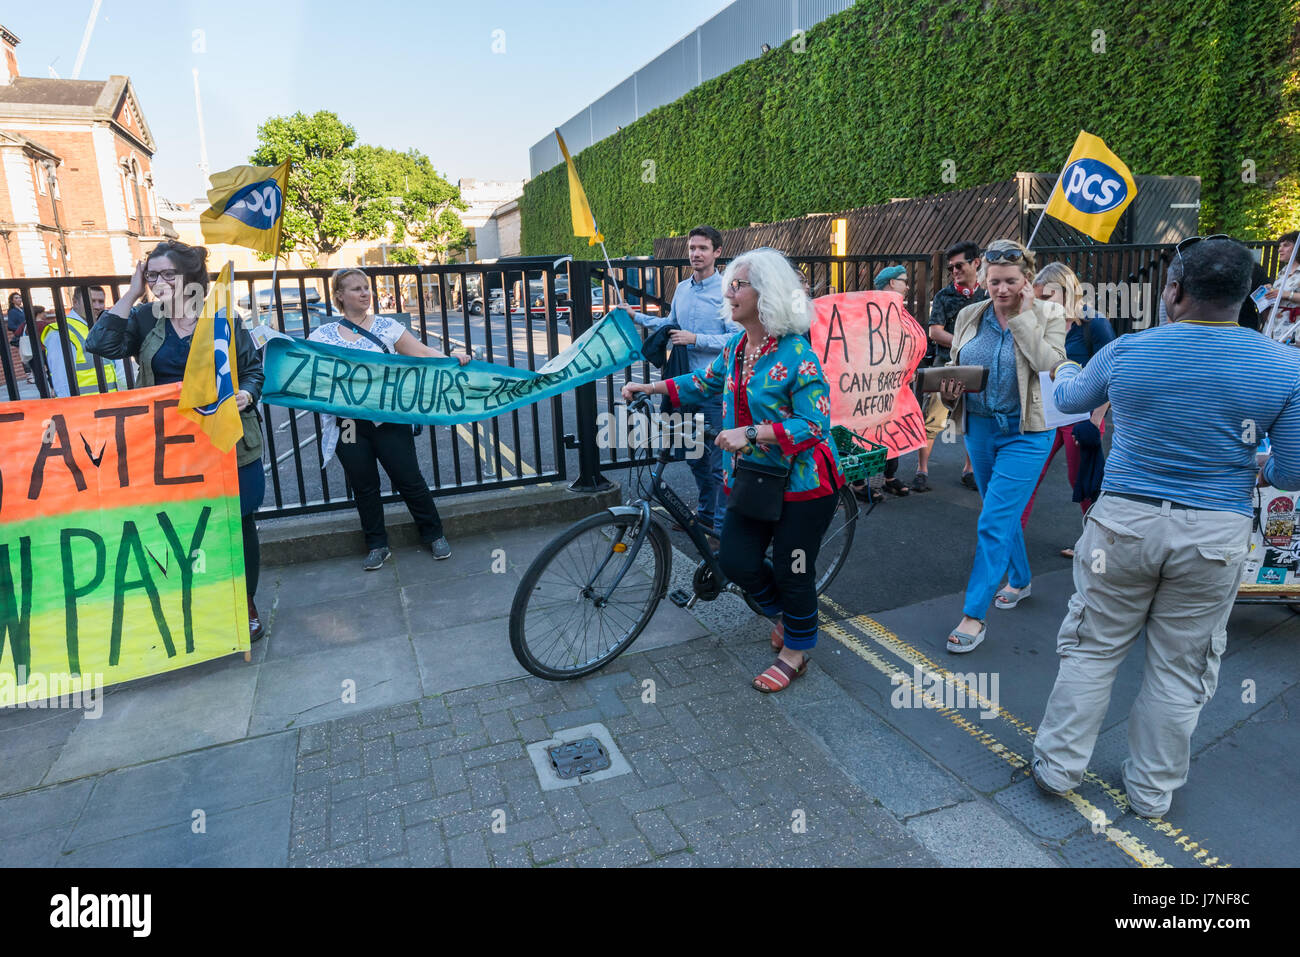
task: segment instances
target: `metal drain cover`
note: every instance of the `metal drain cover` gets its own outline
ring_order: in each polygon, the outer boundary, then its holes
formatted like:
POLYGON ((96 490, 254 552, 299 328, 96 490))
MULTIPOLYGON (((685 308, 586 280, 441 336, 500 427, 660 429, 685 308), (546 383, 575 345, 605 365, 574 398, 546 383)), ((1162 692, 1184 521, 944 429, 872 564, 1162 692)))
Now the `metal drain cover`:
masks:
POLYGON ((547 749, 551 764, 558 777, 567 780, 586 774, 611 768, 611 760, 601 743, 595 737, 588 737, 547 749))
POLYGON ((603 724, 595 723, 556 731, 550 739, 526 745, 528 756, 537 774, 540 787, 544 791, 580 786, 597 786, 600 781, 632 772, 631 766, 619 750, 610 732, 603 724))

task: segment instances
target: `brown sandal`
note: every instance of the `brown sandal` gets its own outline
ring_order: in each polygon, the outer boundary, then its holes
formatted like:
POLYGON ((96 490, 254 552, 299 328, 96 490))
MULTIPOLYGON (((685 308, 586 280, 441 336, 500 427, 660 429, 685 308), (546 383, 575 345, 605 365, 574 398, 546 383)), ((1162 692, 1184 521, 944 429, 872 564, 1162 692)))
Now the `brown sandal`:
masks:
POLYGON ((753 684, 754 688, 764 693, 775 693, 786 689, 794 680, 805 673, 809 659, 805 653, 803 660, 797 670, 779 658, 765 671, 754 679, 753 684))

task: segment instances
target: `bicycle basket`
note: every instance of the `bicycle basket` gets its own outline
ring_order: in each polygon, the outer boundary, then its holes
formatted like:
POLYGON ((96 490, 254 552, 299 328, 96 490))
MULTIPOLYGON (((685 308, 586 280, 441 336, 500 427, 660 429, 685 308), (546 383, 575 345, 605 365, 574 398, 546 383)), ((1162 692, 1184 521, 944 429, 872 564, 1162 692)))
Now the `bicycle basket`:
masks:
POLYGON ((882 473, 885 467, 888 451, 886 447, 867 439, 843 426, 832 426, 831 434, 845 480, 852 482, 861 481, 870 475, 882 473))

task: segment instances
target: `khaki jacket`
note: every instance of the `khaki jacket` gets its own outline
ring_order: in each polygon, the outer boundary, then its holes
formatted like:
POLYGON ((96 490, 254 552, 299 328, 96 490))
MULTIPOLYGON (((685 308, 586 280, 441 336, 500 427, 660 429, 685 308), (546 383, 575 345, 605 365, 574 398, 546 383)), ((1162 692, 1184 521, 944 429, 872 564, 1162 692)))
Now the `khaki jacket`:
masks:
MULTIPOLYGON (((1046 429, 1038 372, 1049 371, 1066 358, 1064 347, 1067 330, 1067 321, 1062 307, 1055 303, 1037 299, 1031 302, 1031 308, 1009 320, 1008 326, 1013 336, 1021 413, 1020 432, 1042 432, 1046 429)), ((965 307, 955 316, 950 365, 960 365, 960 349, 977 335, 981 315, 990 305, 990 301, 984 300, 965 307)), ((964 394, 954 406, 950 418, 958 435, 964 431, 964 394)))
MULTIPOLYGON (((135 306, 126 320, 106 310, 91 330, 86 342, 86 350, 106 358, 118 359, 134 356, 138 358, 140 368, 136 383, 137 388, 149 388, 156 384, 153 376, 152 359, 165 340, 167 321, 154 315, 152 302, 135 306)), ((238 320, 233 325, 240 390, 249 392, 254 401, 240 414, 244 432, 236 447, 237 466, 241 467, 262 458, 263 442, 260 416, 256 408, 264 378, 260 356, 249 334, 238 320)))

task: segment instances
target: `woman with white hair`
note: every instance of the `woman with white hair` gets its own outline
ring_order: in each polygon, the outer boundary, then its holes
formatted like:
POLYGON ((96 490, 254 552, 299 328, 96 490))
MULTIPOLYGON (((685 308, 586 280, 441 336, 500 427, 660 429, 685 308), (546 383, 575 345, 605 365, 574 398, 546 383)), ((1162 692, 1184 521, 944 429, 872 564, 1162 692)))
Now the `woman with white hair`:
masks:
POLYGON ((964 307, 955 318, 949 365, 984 366, 990 370, 984 390, 964 396, 962 383, 955 378, 942 381, 941 398, 952 410, 951 421, 963 434, 982 502, 976 551, 963 606, 963 618, 947 637, 948 652, 969 653, 985 639, 984 615, 997 592, 997 608, 1010 609, 1030 594, 1030 569, 1020 518, 1034 490, 1056 433, 1046 426, 1038 372, 1050 371, 1065 358, 1066 319, 1062 306, 1034 298, 1034 254, 1015 240, 996 240, 985 251, 979 277, 991 298, 964 307), (1005 574, 1009 584, 998 591, 1005 574))
POLYGON ((675 407, 699 404, 711 396, 722 395, 724 428, 715 443, 731 456, 724 457, 724 484, 728 499, 719 557, 724 572, 753 598, 770 618, 777 619, 770 639, 778 660, 753 680, 754 688, 765 693, 781 691, 806 670, 807 651, 816 645, 818 630, 815 560, 844 481, 830 436, 828 385, 807 335, 813 312, 798 273, 778 251, 758 248, 731 261, 723 276, 723 314, 742 326, 708 369, 656 383, 630 383, 622 388, 625 400, 639 392, 667 394, 675 407), (770 565, 763 560, 769 544, 773 547, 770 565))

